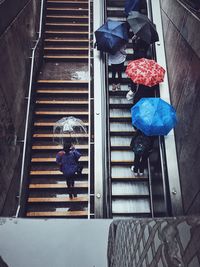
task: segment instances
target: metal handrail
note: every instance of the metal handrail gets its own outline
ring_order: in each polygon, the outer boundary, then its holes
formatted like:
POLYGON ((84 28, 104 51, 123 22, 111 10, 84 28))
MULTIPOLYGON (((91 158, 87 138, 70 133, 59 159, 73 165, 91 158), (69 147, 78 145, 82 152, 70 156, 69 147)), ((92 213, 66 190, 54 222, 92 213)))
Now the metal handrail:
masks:
MULTIPOLYGON (((172 215, 174 216, 181 215, 183 210, 182 201, 180 182, 179 172, 177 160, 177 157, 175 141, 174 130, 171 130, 169 134, 164 137, 163 143, 163 147, 166 147, 164 152, 162 148, 161 158, 165 160, 165 162, 162 161, 163 183, 165 193, 167 189, 166 186, 166 176, 168 179, 171 201, 172 215), (166 170, 163 168, 166 162, 166 170)), ((163 33, 162 27, 160 0, 154 0, 152 1, 148 0, 152 7, 152 11, 155 11, 155 13, 152 13, 152 21, 156 24, 159 37, 160 41, 156 43, 155 47, 157 62, 162 65, 167 70, 166 58, 165 53, 163 33)), ((160 86, 160 98, 161 98, 170 104, 171 103, 170 98, 168 78, 167 72, 166 70, 165 77, 164 82, 160 86)), ((165 197, 165 201, 166 201, 165 205, 167 206, 167 197, 165 197)))
POLYGON ((90 65, 91 61, 91 55, 90 57, 91 51, 90 33, 91 29, 90 23, 91 17, 91 6, 90 1, 92 1, 93 0, 88 0, 88 19, 89 17, 88 26, 88 40, 89 44, 88 55, 88 82, 89 80, 88 87, 89 90, 88 95, 88 107, 89 111, 88 126, 89 124, 88 133, 88 145, 89 143, 88 150, 88 156, 89 154, 88 161, 88 219, 90 219, 90 211, 91 205, 90 200, 91 192, 90 183, 91 179, 90 162, 90 154, 91 148, 90 150, 91 140, 91 102, 91 81, 90 77, 91 73, 90 65))
POLYGON ((31 99, 32 90, 33 76, 34 64, 35 56, 35 52, 40 41, 42 33, 42 28, 43 14, 44 0, 41 0, 40 14, 40 18, 38 34, 38 39, 37 39, 34 47, 33 48, 31 59, 31 66, 29 83, 28 100, 27 106, 26 119, 24 135, 24 141, 22 158, 21 175, 20 179, 19 198, 18 205, 16 213, 16 217, 18 217, 21 206, 22 192, 23 183, 24 177, 24 169, 26 153, 27 139, 27 134, 29 126, 29 118, 31 99))

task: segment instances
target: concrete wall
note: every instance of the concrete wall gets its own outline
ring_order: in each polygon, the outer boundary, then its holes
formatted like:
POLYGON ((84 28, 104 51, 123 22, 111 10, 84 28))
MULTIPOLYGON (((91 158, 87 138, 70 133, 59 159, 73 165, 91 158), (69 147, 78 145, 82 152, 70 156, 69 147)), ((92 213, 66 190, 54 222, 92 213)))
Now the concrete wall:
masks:
POLYGON ((199 32, 200 26, 200 20, 187 10, 181 2, 176 0, 161 0, 165 44, 169 78, 171 98, 173 106, 176 108, 179 120, 179 122, 175 130, 180 173, 183 198, 184 212, 186 214, 200 214, 200 36, 199 32))
MULTIPOLYGON (((21 161, 22 144, 16 143, 16 139, 20 140, 24 138, 24 130, 26 111, 26 103, 25 96, 27 96, 29 83, 30 67, 31 62, 30 57, 32 52, 31 48, 34 46, 33 42, 36 38, 36 32, 38 31, 38 27, 40 11, 40 1, 36 0, 27 1, 23 9, 22 9, 0 37, 0 121, 0 216, 11 216, 15 214, 17 205, 17 197, 19 188, 21 161)), ((10 12, 7 12, 8 17, 7 21, 9 21, 10 12)), ((6 10, 4 10, 4 18, 6 15, 6 10)), ((0 14, 2 12, 0 4, 0 14)))

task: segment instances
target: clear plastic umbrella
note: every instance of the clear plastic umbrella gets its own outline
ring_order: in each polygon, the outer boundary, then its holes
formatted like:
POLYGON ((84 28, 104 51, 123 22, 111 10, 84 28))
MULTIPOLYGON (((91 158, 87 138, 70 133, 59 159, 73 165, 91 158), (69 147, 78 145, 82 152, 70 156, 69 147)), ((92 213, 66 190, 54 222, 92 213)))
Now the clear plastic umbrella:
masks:
POLYGON ((75 144, 78 144, 80 139, 86 135, 87 135, 87 130, 83 121, 75 117, 71 116, 69 117, 64 117, 56 122, 53 128, 53 141, 56 143, 63 145, 65 141, 69 141, 75 144))

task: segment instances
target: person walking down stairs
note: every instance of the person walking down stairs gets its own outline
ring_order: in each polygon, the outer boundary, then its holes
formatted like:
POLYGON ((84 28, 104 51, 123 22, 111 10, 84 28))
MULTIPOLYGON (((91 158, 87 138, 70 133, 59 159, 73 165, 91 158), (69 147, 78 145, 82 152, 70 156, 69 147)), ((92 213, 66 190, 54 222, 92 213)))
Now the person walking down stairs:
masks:
POLYGON ((75 148, 72 144, 71 142, 66 142, 65 144, 64 142, 63 150, 58 152, 56 156, 56 161, 59 166, 60 166, 60 170, 64 175, 65 176, 67 185, 69 189, 69 196, 71 200, 74 197, 72 196, 77 197, 77 194, 71 194, 74 192, 71 190, 74 186, 74 182, 77 175, 79 174, 80 170, 80 166, 78 161, 81 156, 81 153, 77 150, 75 148))
POLYGON ((114 54, 109 53, 108 56, 108 64, 111 65, 112 79, 112 90, 114 91, 117 89, 119 89, 120 91, 122 79, 122 74, 124 66, 124 63, 126 59, 127 54, 126 53, 126 47, 124 46, 114 54), (118 78, 116 78, 116 73, 118 76, 118 78))

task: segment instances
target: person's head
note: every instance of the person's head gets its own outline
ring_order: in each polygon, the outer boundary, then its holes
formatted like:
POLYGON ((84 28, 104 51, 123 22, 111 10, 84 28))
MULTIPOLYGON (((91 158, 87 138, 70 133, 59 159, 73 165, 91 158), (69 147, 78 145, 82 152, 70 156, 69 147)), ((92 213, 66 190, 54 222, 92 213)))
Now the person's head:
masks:
POLYGON ((65 142, 63 146, 63 150, 67 153, 69 152, 72 145, 72 143, 70 142, 65 142))

